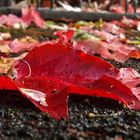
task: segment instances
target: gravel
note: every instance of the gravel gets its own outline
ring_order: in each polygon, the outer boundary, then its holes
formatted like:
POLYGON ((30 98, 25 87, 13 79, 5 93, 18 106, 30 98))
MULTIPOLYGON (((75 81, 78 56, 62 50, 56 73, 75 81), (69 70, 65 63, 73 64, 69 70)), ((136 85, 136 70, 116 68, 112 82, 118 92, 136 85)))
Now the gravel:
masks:
POLYGON ((112 100, 92 97, 81 97, 73 95, 69 100, 69 112, 70 116, 68 120, 63 120, 57 121, 46 114, 39 111, 31 104, 27 100, 23 100, 21 105, 21 101, 6 103, 0 105, 0 139, 39 139, 60 140, 82 140, 87 139, 85 140, 104 139, 114 139, 112 138, 121 139, 140 139, 140 112, 135 111, 131 111, 122 107, 118 102, 112 100))

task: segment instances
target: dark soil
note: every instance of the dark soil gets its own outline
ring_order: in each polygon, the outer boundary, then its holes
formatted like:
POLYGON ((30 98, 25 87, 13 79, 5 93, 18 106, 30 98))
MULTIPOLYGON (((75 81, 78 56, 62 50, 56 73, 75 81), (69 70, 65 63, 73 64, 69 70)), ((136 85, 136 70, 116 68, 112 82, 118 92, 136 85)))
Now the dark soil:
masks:
POLYGON ((69 98, 69 108, 70 118, 67 120, 55 121, 57 120, 53 119, 46 114, 42 113, 35 108, 27 102, 23 101, 22 105, 18 102, 16 103, 21 105, 17 107, 14 103, 6 104, 0 104, 0 135, 1 139, 38 139, 61 140, 79 140, 90 139, 88 140, 95 139, 109 139, 113 138, 128 139, 140 139, 140 113, 135 111, 131 111, 123 108, 117 102, 110 100, 98 98, 78 97, 74 96, 69 98), (89 114, 93 113, 92 116, 89 114))
POLYGON ((27 36, 31 36, 35 39, 39 40, 40 42, 43 41, 49 40, 54 38, 57 37, 53 35, 54 33, 54 31, 53 30, 45 29, 37 28, 33 26, 31 27, 30 27, 24 30, 22 29, 18 29, 8 28, 0 27, 0 32, 9 32, 11 34, 12 38, 12 39, 21 38, 27 36))
POLYGON ((116 67, 118 68, 127 67, 131 67, 140 73, 140 59, 129 59, 124 63, 117 62, 113 60, 109 60, 109 64, 110 63, 116 67))

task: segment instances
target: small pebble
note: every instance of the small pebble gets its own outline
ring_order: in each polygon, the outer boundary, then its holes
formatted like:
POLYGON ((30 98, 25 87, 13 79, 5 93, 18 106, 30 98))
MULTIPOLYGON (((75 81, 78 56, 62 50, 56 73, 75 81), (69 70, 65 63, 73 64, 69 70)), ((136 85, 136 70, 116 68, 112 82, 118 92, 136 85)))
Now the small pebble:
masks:
POLYGON ((88 115, 89 118, 91 118, 95 117, 95 114, 90 112, 88 115))

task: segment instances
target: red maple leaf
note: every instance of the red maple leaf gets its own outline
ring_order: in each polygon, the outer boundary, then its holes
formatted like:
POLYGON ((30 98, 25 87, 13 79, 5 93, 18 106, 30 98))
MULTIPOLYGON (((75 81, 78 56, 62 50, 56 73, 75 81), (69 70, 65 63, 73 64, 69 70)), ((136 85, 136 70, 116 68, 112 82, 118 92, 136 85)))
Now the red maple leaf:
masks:
MULTIPOLYGON (((17 73, 15 81, 13 83, 9 82, 11 89, 15 88, 15 85, 22 95, 26 97, 34 103, 38 108, 44 112, 46 112, 56 119, 59 119, 63 117, 67 119, 67 99, 70 94, 74 94, 94 96, 94 95, 106 98, 114 99, 120 101, 130 108, 135 109, 140 109, 140 98, 136 95, 139 91, 136 84, 132 86, 128 85, 127 84, 126 76, 120 71, 108 63, 97 57, 85 54, 83 52, 73 49, 68 46, 58 43, 56 44, 45 44, 39 47, 35 48, 31 51, 29 53, 23 60, 17 61, 14 65, 14 69, 17 73)), ((1 89, 4 87, 9 89, 4 83, 4 76, 2 81, 0 80, 1 89)), ((129 76, 129 81, 134 80, 136 73, 132 73, 130 78, 129 76)))

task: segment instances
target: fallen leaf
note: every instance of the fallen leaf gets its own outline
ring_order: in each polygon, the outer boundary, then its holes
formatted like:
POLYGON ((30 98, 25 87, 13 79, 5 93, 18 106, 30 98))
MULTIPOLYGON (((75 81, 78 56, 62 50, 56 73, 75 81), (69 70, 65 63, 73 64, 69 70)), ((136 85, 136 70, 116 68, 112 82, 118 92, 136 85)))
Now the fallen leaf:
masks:
POLYGON ((116 68, 104 61, 97 57, 84 54, 80 51, 74 50, 68 47, 64 46, 60 44, 47 44, 40 47, 34 49, 22 60, 16 62, 14 66, 14 70, 16 70, 16 78, 15 82, 18 88, 22 89, 22 93, 26 96, 39 108, 43 111, 48 113, 55 118, 59 119, 62 117, 66 117, 67 112, 66 101, 69 94, 77 94, 82 95, 97 96, 101 97, 114 99, 120 101, 130 108, 135 109, 140 109, 140 100, 133 92, 132 87, 125 86, 126 80, 121 81, 119 78, 119 72, 116 68), (34 99, 38 95, 43 95, 43 100, 38 101, 34 99), (63 105, 59 106, 58 100, 56 100, 60 98, 63 105), (52 106, 56 109, 54 111, 52 106))
POLYGON ((10 42, 12 43, 9 44, 10 52, 13 53, 17 53, 31 50, 32 49, 37 46, 38 43, 39 42, 31 37, 27 36, 25 37, 20 39, 16 39, 10 42))
POLYGON ((136 50, 132 51, 129 53, 129 57, 131 58, 140 59, 140 51, 134 51, 136 50))
POLYGON ((36 24, 36 26, 41 27, 39 28, 44 28, 45 24, 45 20, 44 22, 43 17, 42 19, 39 13, 39 11, 38 13, 35 9, 35 7, 31 6, 32 7, 24 8, 22 10, 22 15, 21 19, 28 25, 30 25, 32 22, 36 24))

